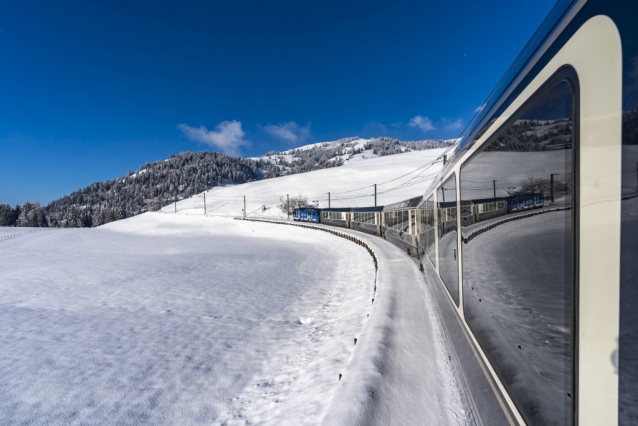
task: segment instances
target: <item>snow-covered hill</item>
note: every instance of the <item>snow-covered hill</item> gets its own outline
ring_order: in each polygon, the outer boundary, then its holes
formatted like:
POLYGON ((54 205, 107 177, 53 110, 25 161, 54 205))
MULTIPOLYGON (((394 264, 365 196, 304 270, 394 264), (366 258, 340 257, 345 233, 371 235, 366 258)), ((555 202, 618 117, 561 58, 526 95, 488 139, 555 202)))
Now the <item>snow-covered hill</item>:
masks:
POLYGON ((172 200, 182 200, 207 188, 224 186, 341 166, 360 160, 450 146, 454 141, 429 140, 405 142, 389 138, 364 139, 353 137, 331 142, 316 143, 281 152, 272 152, 264 156, 248 159, 206 151, 193 153, 187 152, 172 156, 167 159, 144 164, 135 172, 131 171, 125 176, 104 182, 97 182, 54 201, 45 207, 27 202, 14 208, 0 203, 0 226, 53 227, 94 227, 113 221, 151 211, 155 211, 172 200))
POLYGON ((284 214, 275 207, 281 194, 308 194, 325 206, 328 191, 334 192, 333 205, 372 205, 372 183, 378 183, 380 203, 389 203, 422 193, 441 163, 435 161, 443 152, 442 148, 368 159, 360 155, 341 167, 212 189, 206 193, 209 217, 203 215, 203 193, 177 203, 178 215, 168 205, 162 213, 151 212, 90 229, 64 229, 51 232, 33 232, 0 241, 0 322, 4 327, 0 337, 0 424, 229 424, 300 425, 331 424, 387 424, 383 418, 399 424, 465 424, 465 409, 454 376, 441 329, 415 263, 398 248, 377 237, 342 230, 367 241, 379 260, 377 274, 370 254, 357 244, 324 232, 274 224, 238 221, 226 216, 240 216, 244 193, 250 217, 278 217, 284 214))
MULTIPOLYGON (((241 217, 245 196, 246 208, 249 217, 284 217, 285 213, 278 208, 281 197, 303 195, 310 203, 323 207, 328 207, 328 192, 330 192, 330 207, 354 207, 374 205, 374 184, 377 184, 377 205, 389 204, 423 194, 431 181, 442 166, 442 162, 438 159, 445 151, 444 147, 389 156, 369 158, 363 155, 356 155, 342 167, 319 170, 297 175, 291 175, 237 185, 213 188, 206 192, 206 210, 208 215, 231 216, 241 217)), ((204 215, 204 194, 200 193, 188 199, 163 207, 161 212, 188 214, 204 215)))
POLYGON ((446 147, 454 144, 456 140, 435 140, 403 141, 386 137, 367 139, 356 137, 348 137, 336 141, 315 143, 280 152, 272 151, 261 157, 252 158, 252 160, 268 164, 265 168, 267 177, 308 172, 314 170, 339 166, 343 165, 347 162, 359 158, 368 159, 383 156, 399 154, 407 152, 446 147))

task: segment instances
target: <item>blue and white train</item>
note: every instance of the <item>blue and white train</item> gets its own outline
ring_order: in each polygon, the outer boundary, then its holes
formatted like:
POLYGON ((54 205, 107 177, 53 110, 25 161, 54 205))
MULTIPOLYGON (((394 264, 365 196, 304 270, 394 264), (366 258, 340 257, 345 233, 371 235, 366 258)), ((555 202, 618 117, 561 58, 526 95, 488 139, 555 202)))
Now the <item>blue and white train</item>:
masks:
POLYGON ((314 209, 312 214, 295 213, 295 220, 314 220, 327 225, 347 227, 383 237, 411 255, 419 263, 432 290, 451 345, 473 422, 478 425, 638 425, 638 198, 638 0, 559 0, 482 108, 429 188, 419 197, 383 207, 314 209))

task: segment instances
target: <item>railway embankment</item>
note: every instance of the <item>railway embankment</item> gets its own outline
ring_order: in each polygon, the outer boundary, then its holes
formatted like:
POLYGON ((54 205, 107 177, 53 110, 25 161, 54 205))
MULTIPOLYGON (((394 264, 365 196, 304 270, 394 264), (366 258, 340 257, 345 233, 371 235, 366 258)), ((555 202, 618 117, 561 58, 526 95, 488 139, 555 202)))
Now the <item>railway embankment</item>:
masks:
POLYGON ((375 297, 370 303, 370 314, 357 339, 356 347, 341 378, 322 423, 326 425, 352 425, 423 424, 452 425, 465 424, 468 414, 447 345, 445 335, 430 292, 418 267, 414 260, 395 246, 378 237, 348 229, 329 227, 319 224, 305 224, 288 221, 271 221, 259 219, 247 219, 316 229, 318 231, 327 231, 361 245, 371 253, 377 268, 375 297))

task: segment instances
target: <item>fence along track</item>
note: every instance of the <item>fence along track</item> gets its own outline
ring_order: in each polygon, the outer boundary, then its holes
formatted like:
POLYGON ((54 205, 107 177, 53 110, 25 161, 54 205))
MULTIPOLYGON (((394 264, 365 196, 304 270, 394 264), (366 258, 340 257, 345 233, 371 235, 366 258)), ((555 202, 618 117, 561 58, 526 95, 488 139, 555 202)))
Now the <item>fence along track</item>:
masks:
MULTIPOLYGON (((366 249, 371 256, 373 260, 375 268, 374 288, 372 302, 373 305, 376 297, 378 268, 378 260, 375 253, 367 243, 356 237, 333 229, 297 223, 291 223, 273 220, 245 218, 246 219, 239 218, 235 218, 235 220, 243 220, 255 222, 260 222, 272 224, 276 224, 294 226, 327 232, 352 242, 366 249)), ((339 374, 339 381, 341 381, 343 374, 339 374)), ((354 344, 357 345, 357 338, 354 339, 354 344)))
POLYGON ((563 207, 565 208, 560 208, 541 210, 515 216, 505 219, 494 222, 486 226, 480 228, 472 232, 466 237, 462 237, 463 244, 467 244, 472 240, 479 235, 484 233, 498 226, 512 221, 531 217, 537 215, 552 212, 562 211, 567 210, 571 210, 571 207, 563 207))
POLYGON ((49 231, 56 230, 59 228, 36 228, 31 230, 25 231, 19 233, 8 235, 7 235, 0 237, 0 241, 6 240, 14 238, 28 234, 39 231, 49 231))

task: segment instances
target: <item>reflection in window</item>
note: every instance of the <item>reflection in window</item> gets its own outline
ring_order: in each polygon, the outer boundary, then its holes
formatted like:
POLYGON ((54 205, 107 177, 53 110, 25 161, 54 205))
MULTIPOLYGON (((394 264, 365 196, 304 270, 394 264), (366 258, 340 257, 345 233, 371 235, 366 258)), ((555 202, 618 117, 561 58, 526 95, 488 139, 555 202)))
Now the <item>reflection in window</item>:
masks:
POLYGON ((426 201, 424 206, 426 214, 425 219, 425 241, 424 245, 426 249, 426 253, 434 265, 436 264, 435 259, 435 236, 434 204, 433 197, 434 196, 430 196, 426 201))
POLYGON ((437 190, 438 206, 438 223, 439 241, 438 245, 439 261, 439 272, 442 280, 456 303, 459 304, 458 265, 457 226, 456 180, 454 174, 437 190))
POLYGON ((546 88, 494 137, 488 141, 485 148, 462 166, 460 177, 462 216, 464 314, 469 325, 527 422, 533 425, 558 424, 572 424, 573 392, 572 387, 573 365, 573 299, 572 174, 573 115, 574 95, 570 82, 562 80, 546 88))
POLYGON ((417 243, 420 254, 428 256, 433 264, 435 264, 435 255, 434 251, 435 245, 434 209, 433 196, 431 196, 421 203, 416 211, 416 221, 418 224, 418 236, 417 243))

